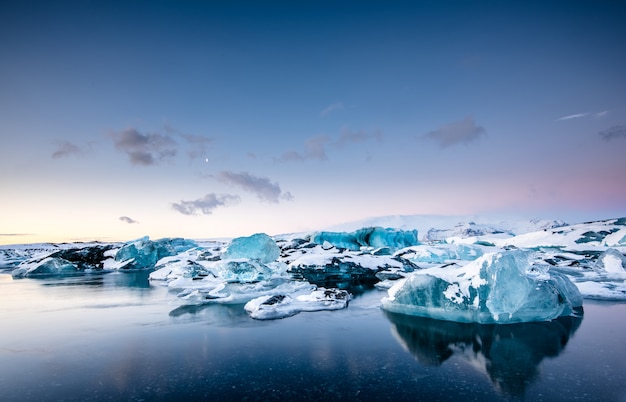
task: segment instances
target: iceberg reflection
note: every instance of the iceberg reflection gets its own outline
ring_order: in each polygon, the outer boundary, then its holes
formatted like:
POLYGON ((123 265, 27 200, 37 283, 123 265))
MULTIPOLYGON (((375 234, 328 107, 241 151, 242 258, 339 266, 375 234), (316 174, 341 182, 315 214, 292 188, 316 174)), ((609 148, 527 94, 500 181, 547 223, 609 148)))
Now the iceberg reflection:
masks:
POLYGON ((518 397, 523 395, 527 386, 536 378, 539 365, 544 358, 558 356, 564 349, 570 338, 582 323, 582 308, 578 316, 564 316, 551 321, 501 325, 495 324, 474 324, 445 321, 388 312, 384 313, 392 325, 392 332, 398 342, 422 364, 430 366, 439 366, 454 355, 467 361, 472 366, 486 373, 497 390, 508 396, 518 397))

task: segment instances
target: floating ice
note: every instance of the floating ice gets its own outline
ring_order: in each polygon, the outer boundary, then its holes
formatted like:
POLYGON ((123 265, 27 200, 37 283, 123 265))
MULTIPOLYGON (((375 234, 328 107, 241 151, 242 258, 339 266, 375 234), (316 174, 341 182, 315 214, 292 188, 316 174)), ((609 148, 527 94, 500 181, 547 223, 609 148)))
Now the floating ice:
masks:
POLYGON ((414 264, 400 257, 363 253, 341 252, 334 249, 321 253, 314 253, 304 254, 290 263, 287 270, 299 279, 305 279, 310 282, 322 285, 335 285, 340 282, 353 283, 374 283, 380 280, 377 274, 383 271, 396 274, 400 272, 410 272, 418 267, 414 264))
POLYGON ((115 261, 119 262, 119 269, 129 270, 150 269, 154 268, 157 262, 165 257, 174 255, 198 246, 194 241, 180 238, 165 238, 154 241, 150 241, 148 236, 127 243, 119 249, 115 257, 115 261))
POLYGON ((21 277, 63 275, 70 275, 80 273, 105 270, 111 258, 108 253, 113 246, 91 246, 93 247, 75 248, 56 251, 42 257, 35 257, 22 262, 17 268, 12 271, 12 277, 21 277))
POLYGON ((223 259, 240 259, 244 258, 253 260, 257 260, 263 263, 268 263, 276 260, 280 254, 280 250, 276 243, 271 237, 264 233, 258 233, 251 236, 235 238, 228 246, 226 251, 222 256, 223 259))
POLYGON ((582 295, 567 277, 557 272, 551 272, 544 267, 531 266, 528 252, 516 250, 500 253, 490 253, 461 267, 433 268, 415 271, 388 290, 389 297, 383 298, 382 305, 384 309, 392 312, 460 322, 495 323, 509 323, 553 320, 557 317, 576 314, 576 309, 582 306, 582 295))
POLYGON ((393 250, 419 244, 417 237, 417 230, 404 231, 390 228, 374 227, 367 227, 351 232, 317 232, 312 237, 312 241, 321 245, 327 242, 335 247, 357 251, 364 247, 371 247, 375 248, 388 247, 393 250))
POLYGON ((599 256, 597 260, 594 268, 599 271, 601 271, 612 274, 626 274, 626 257, 622 253, 612 248, 608 248, 604 253, 599 256))
POLYGON ((277 319, 292 316, 304 311, 338 310, 347 307, 350 296, 345 290, 319 288, 308 294, 287 295, 281 294, 277 294, 259 297, 251 300, 244 307, 251 317, 260 320, 277 319))

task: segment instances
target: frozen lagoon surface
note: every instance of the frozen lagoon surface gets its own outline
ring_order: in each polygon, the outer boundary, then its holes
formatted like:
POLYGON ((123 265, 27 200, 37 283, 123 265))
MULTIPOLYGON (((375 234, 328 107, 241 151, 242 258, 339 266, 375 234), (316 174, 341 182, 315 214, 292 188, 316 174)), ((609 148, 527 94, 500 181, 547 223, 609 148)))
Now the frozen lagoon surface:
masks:
POLYGON ((209 304, 180 306, 172 304, 172 295, 164 286, 149 286, 148 273, 139 271, 55 278, 15 279, 9 274, 0 274, 0 322, 0 386, 3 401, 98 400, 317 400, 343 398, 347 400, 530 401, 626 401, 626 304, 585 300, 585 317, 561 317, 556 321, 501 325, 465 324, 387 313, 378 307, 387 291, 351 289, 353 297, 347 309, 300 314, 281 320, 261 321, 252 319, 240 305, 209 304))

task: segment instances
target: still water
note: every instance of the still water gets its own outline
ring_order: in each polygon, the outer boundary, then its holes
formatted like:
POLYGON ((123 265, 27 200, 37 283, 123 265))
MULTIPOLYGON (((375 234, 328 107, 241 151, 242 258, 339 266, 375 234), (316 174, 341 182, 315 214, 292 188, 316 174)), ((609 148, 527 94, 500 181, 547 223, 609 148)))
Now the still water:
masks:
POLYGON ((145 274, 113 273, 81 277, 13 280, 9 274, 0 274, 0 401, 146 400, 319 400, 344 398, 349 400, 476 401, 626 401, 626 304, 586 302, 584 318, 563 318, 552 322, 499 326, 458 324, 384 313, 377 305, 386 292, 371 289, 356 296, 345 311, 303 313, 280 321, 256 321, 246 316, 242 306, 211 305, 181 307, 164 287, 150 285, 145 274))

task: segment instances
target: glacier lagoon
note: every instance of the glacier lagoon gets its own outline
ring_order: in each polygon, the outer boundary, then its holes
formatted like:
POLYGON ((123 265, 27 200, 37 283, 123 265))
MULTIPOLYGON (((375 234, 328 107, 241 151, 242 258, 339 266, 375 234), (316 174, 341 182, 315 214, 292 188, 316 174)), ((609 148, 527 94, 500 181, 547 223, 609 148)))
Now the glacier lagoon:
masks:
POLYGON ((387 292, 374 288, 350 289, 354 296, 348 309, 300 314, 286 319, 266 321, 253 320, 239 304, 173 305, 171 294, 166 287, 151 286, 146 272, 117 272, 81 276, 13 279, 10 274, 0 274, 0 289, 2 330, 0 340, 0 385, 3 401, 78 400, 171 400, 187 398, 198 400, 317 400, 329 398, 348 398, 352 400, 377 400, 504 401, 508 400, 559 401, 623 401, 626 396, 626 364, 624 348, 626 304, 586 301, 584 317, 562 317, 554 321, 501 325, 463 324, 384 312, 378 305, 387 292))
POLYGON ((125 243, 0 246, 0 288, 3 303, 0 385, 11 400, 90 399, 167 400, 183 398, 228 400, 316 400, 332 396, 352 399, 431 400, 624 400, 622 324, 626 297, 626 218, 572 225, 557 221, 533 221, 523 229, 466 222, 451 229, 431 229, 418 241, 418 231, 365 226, 352 232, 326 232, 273 236, 262 234, 222 242, 143 238, 125 243), (598 303, 594 299, 611 300, 615 303, 598 303))

